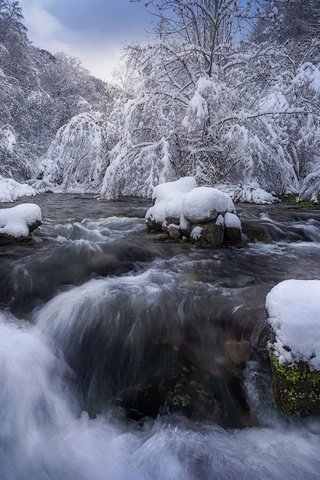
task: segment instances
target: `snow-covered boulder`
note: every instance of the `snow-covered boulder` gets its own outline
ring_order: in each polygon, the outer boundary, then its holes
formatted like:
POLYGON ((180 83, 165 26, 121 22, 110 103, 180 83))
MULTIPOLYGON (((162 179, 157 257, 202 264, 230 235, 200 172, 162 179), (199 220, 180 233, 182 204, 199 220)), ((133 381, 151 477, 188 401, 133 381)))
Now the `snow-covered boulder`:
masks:
POLYGON ((229 195, 217 189, 208 187, 198 187, 193 189, 183 198, 183 214, 186 220, 193 224, 204 223, 211 221, 216 220, 219 214, 224 214, 227 212, 235 212, 235 208, 229 195))
POLYGON ((226 213, 224 217, 224 222, 225 230, 224 232, 225 240, 231 242, 236 242, 240 240, 241 238, 241 230, 242 232, 241 223, 241 222, 238 216, 233 213, 226 212, 226 213))
POLYGON ((11 178, 5 178, 0 175, 0 203, 6 203, 12 202, 16 200, 21 197, 28 196, 34 196, 38 193, 33 188, 26 184, 21 184, 17 182, 11 178))
POLYGON ((150 231, 161 231, 163 223, 167 220, 167 224, 174 223, 174 224, 179 223, 182 211, 182 202, 185 194, 194 189, 197 185, 196 180, 192 177, 183 177, 176 181, 163 183, 155 187, 152 195, 153 205, 146 213, 146 222, 147 226, 150 231))
POLYGON ((320 412, 320 280, 287 280, 275 286, 267 296, 266 303, 270 333, 270 350, 273 374, 273 393, 275 404, 287 414, 303 415, 314 412, 320 412))
POLYGON ((42 216, 40 207, 35 204, 22 204, 11 208, 0 209, 0 244, 10 243, 14 243, 18 241, 23 241, 29 238, 30 234, 42 224, 42 216))
POLYGON ((146 225, 150 231, 166 231, 171 239, 177 241, 185 237, 201 247, 205 248, 220 245, 225 241, 236 242, 241 238, 241 223, 235 212, 235 207, 230 197, 225 193, 210 187, 197 187, 195 179, 191 177, 184 177, 179 180, 162 184, 155 188, 153 194, 154 205, 146 212, 146 225), (225 230, 225 216, 227 225, 225 230))

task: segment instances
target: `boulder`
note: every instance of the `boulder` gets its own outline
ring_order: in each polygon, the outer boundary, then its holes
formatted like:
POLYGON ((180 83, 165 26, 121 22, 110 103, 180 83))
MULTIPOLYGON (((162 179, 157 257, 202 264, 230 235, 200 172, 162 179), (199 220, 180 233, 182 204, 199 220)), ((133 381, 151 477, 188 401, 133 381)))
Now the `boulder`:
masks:
POLYGON ((34 204, 22 204, 17 206, 0 210, 0 244, 17 243, 17 242, 30 243, 31 239, 30 234, 42 224, 41 210, 40 207, 34 204))
POLYGON ((295 362, 287 364, 280 363, 276 355, 271 350, 272 380, 272 385, 273 399, 275 404, 281 411, 287 415, 303 416, 308 414, 320 412, 320 370, 311 371, 309 365, 305 362, 295 362))
POLYGON ((227 212, 234 212, 235 208, 231 199, 227 194, 217 189, 209 187, 197 187, 185 195, 182 202, 182 212, 186 220, 187 220, 192 224, 196 224, 196 225, 209 222, 216 220, 219 214, 223 215, 227 212))
POLYGON ((167 232, 171 240, 178 241, 181 237, 181 233, 178 225, 172 224, 170 224, 167 228, 167 232))
POLYGON ((286 414, 299 416, 314 413, 320 413, 320 280, 287 280, 275 286, 267 296, 266 304, 268 317, 269 341, 269 348, 272 370, 272 387, 274 404, 286 414))
POLYGON ((162 222, 158 222, 154 220, 151 218, 146 218, 146 223, 147 229, 151 232, 162 232, 162 222))
POLYGON ((200 225, 192 225, 192 229, 191 236, 192 241, 202 248, 206 248, 215 247, 223 244, 224 238, 224 228, 222 224, 218 224, 214 221, 210 222, 204 223, 200 225))

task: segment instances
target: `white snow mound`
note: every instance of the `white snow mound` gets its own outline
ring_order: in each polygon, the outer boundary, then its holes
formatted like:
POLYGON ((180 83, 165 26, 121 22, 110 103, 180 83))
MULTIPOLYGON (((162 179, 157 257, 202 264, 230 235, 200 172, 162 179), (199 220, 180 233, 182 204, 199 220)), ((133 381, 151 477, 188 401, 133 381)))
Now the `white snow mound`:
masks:
POLYGON ((241 229, 241 222, 238 216, 232 213, 227 212, 224 217, 224 223, 226 228, 230 228, 241 229))
POLYGON ((10 178, 5 178, 0 175, 0 203, 5 203, 12 202, 16 200, 21 197, 28 196, 34 196, 38 193, 33 188, 26 184, 21 184, 10 178))
POLYGON ((275 196, 270 193, 259 187, 259 185, 254 182, 248 185, 230 185, 220 184, 215 187, 227 193, 231 197, 234 202, 238 203, 242 203, 267 204, 271 204, 275 203, 279 201, 275 196))
POLYGON ((157 223, 163 223, 166 217, 180 218, 182 211, 182 202, 185 195, 197 186, 195 178, 191 177, 183 177, 176 181, 160 184, 154 188, 152 198, 155 203, 154 206, 149 209, 146 214, 146 220, 150 220, 157 223))
POLYGON ((183 214, 186 219, 193 223, 209 221, 213 218, 213 212, 224 214, 227 212, 235 212, 235 207, 229 195, 217 189, 209 187, 196 187, 183 198, 183 214))
POLYGON ((183 177, 178 180, 173 182, 169 182, 163 183, 158 185, 154 188, 152 196, 152 200, 159 202, 164 201, 168 202, 170 200, 176 197, 177 193, 187 193, 197 187, 197 183, 194 177, 183 177))
POLYGON ((16 238, 25 237, 29 236, 29 227, 37 222, 42 222, 42 217, 41 210, 39 206, 35 204, 22 204, 17 206, 9 208, 4 209, 0 209, 0 235, 9 235, 16 238))
POLYGON ((266 299, 266 306, 268 313, 268 321, 275 333, 276 337, 276 341, 272 346, 280 363, 289 363, 301 361, 308 362, 309 366, 311 370, 320 369, 320 280, 289 280, 280 283, 271 290, 266 299))

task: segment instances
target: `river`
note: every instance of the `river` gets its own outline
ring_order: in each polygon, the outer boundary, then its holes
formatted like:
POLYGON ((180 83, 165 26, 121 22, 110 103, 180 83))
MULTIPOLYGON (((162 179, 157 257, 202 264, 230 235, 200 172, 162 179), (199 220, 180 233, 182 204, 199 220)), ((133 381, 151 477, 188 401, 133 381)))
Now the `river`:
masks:
POLYGON ((303 209, 282 205, 264 206, 237 206, 244 233, 242 244, 203 251, 188 243, 173 244, 163 237, 146 233, 144 215, 149 203, 143 200, 100 201, 89 195, 44 194, 30 200, 42 208, 44 222, 37 234, 35 245, 0 246, 0 480, 316 480, 320 478, 320 418, 286 419, 272 406, 270 368, 266 351, 265 296, 274 285, 285 279, 320 279, 320 212, 319 208, 303 209))

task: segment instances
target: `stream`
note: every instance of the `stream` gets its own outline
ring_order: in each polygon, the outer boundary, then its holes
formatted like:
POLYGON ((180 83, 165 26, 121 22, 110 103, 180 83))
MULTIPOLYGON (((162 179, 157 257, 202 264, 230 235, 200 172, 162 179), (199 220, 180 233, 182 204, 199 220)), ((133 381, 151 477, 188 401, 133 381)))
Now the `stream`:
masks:
POLYGON ((289 419, 281 415, 272 405, 270 367, 266 348, 265 297, 274 285, 285 279, 320 279, 320 208, 303 209, 284 205, 238 205, 237 210, 242 222, 244 240, 238 245, 203 251, 188 243, 172 243, 163 236, 148 234, 143 218, 150 202, 139 199, 100 201, 89 195, 44 194, 24 201, 39 204, 44 219, 33 244, 0 246, 0 480, 316 480, 320 478, 320 417, 289 419))

